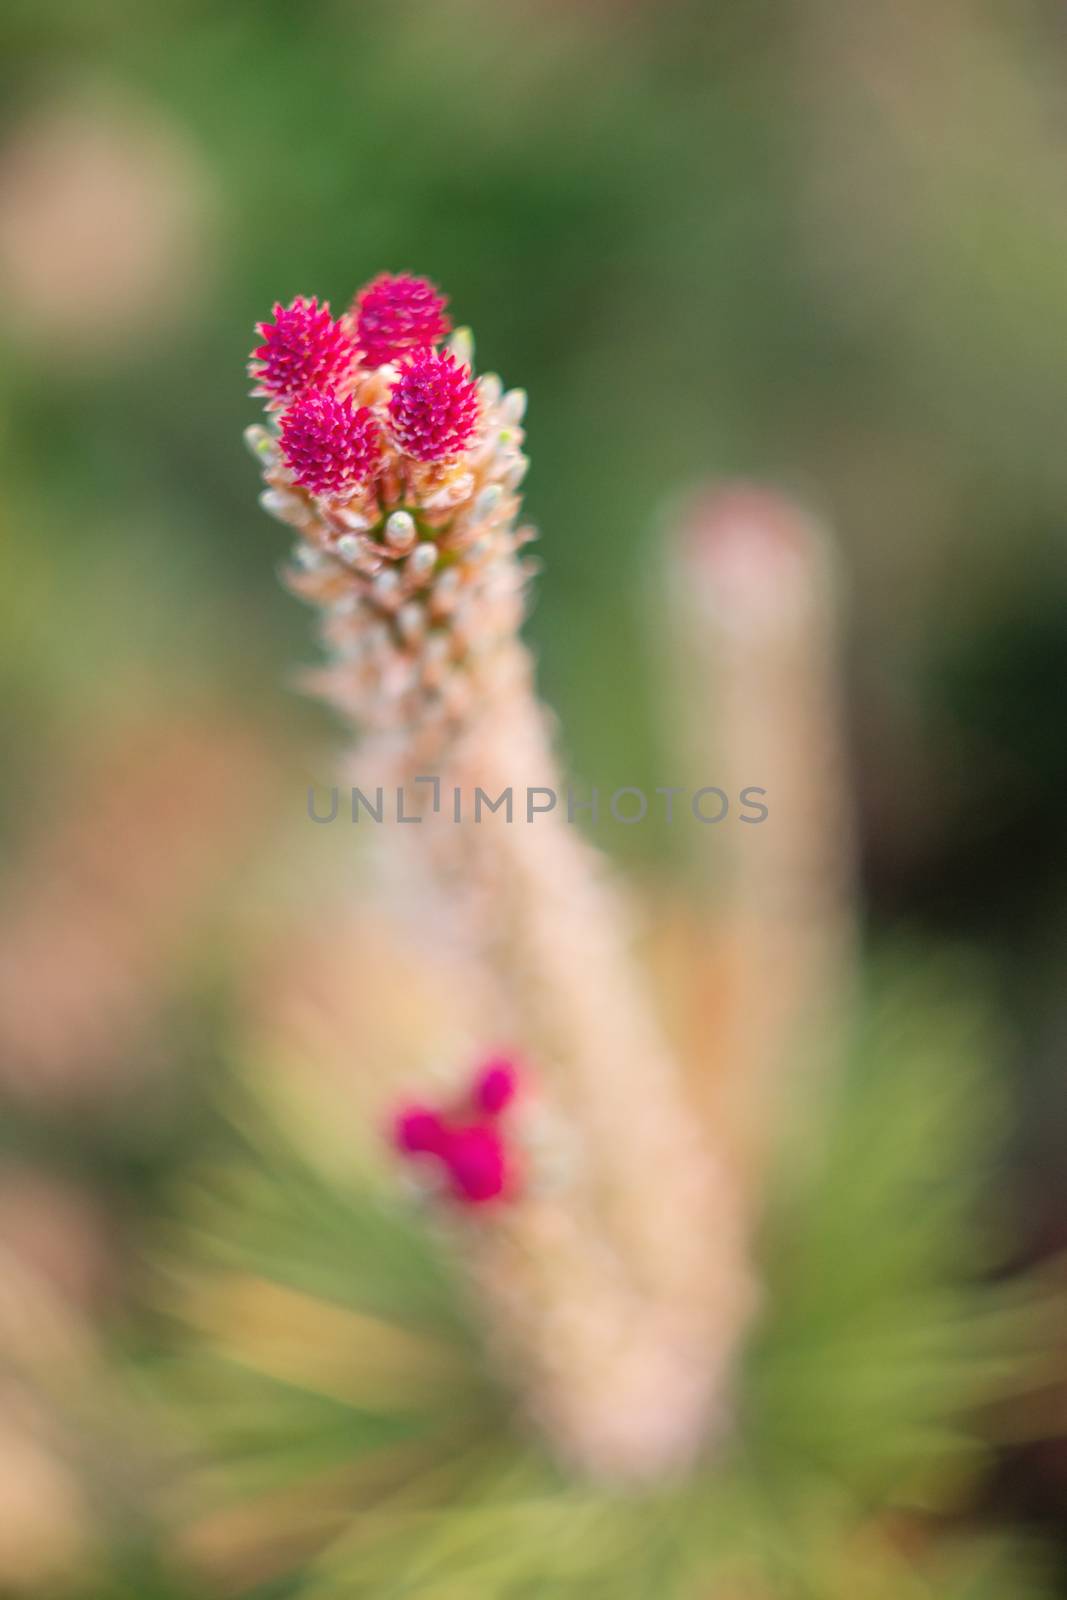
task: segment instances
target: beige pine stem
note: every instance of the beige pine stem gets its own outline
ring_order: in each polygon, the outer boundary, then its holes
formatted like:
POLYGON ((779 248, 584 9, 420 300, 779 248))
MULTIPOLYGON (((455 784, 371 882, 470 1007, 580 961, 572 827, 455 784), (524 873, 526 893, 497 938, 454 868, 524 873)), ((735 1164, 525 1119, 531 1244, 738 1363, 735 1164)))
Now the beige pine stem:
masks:
POLYGON ((673 544, 672 635, 680 640, 693 769, 729 794, 731 819, 697 834, 720 880, 709 885, 723 937, 716 958, 726 966, 722 1022, 713 1044, 719 1061, 729 1063, 728 1077, 717 1075, 713 1117, 728 1121, 751 1194, 757 1197, 775 1133, 801 1113, 817 1133, 816 1091, 837 1048, 836 1030, 847 1009, 854 941, 854 828, 843 738, 838 653, 837 600, 832 545, 817 523, 783 496, 742 484, 708 492, 691 503, 678 523, 673 544), (764 789, 768 816, 760 823, 740 822, 739 795, 748 786, 764 789))
POLYGON ((527 1409, 569 1462, 601 1477, 649 1477, 690 1463, 728 1409, 730 1369, 752 1300, 735 1194, 707 1143, 645 998, 630 952, 626 909, 602 862, 568 820, 544 714, 531 693, 525 652, 516 644, 512 670, 496 674, 497 690, 451 750, 443 769, 442 814, 419 828, 397 830, 409 854, 431 868, 457 919, 498 977, 505 1007, 536 1074, 545 1152, 533 1155, 527 1193, 493 1218, 476 1216, 463 1227, 463 1244, 501 1365, 519 1381, 527 1409), (477 788, 494 799, 510 787, 515 800, 512 822, 502 810, 456 826, 450 806, 457 787, 469 812, 477 788), (526 820, 526 787, 539 785, 561 796, 554 811, 526 820))

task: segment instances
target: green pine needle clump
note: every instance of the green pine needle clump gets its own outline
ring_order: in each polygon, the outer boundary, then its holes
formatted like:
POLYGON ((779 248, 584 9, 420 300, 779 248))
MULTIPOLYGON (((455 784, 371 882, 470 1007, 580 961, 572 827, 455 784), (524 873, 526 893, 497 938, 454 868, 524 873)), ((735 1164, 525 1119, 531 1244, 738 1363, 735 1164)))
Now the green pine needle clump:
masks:
POLYGON ((287 1140, 262 1104, 245 1099, 229 1156, 190 1193, 165 1282, 180 1338, 166 1384, 189 1443, 204 1462, 183 1505, 183 1558, 258 1600, 557 1600, 1038 1600, 1049 1594, 1039 1550, 968 1530, 967 1514, 985 1472, 999 1414, 1051 1379, 1063 1305, 1036 1283, 993 1279, 1011 1224, 998 1214, 992 1182, 1004 1121, 989 1036, 972 988, 941 972, 898 969, 873 984, 844 1074, 828 1095, 819 1150, 786 1151, 762 1240, 763 1311, 738 1381, 733 1433, 696 1477, 649 1491, 614 1491, 565 1479, 515 1420, 508 1396, 491 1377, 432 1226, 356 1174, 345 1188, 287 1140))

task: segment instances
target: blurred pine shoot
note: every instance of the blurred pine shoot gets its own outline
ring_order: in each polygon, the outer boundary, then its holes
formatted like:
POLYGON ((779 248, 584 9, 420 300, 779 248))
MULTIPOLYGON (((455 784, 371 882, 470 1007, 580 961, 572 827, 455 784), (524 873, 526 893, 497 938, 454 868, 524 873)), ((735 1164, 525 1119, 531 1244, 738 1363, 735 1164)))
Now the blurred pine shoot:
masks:
MULTIPOLYGON (((520 1291, 541 1281, 522 1258, 549 1250, 552 1233, 449 1209, 425 1194, 420 1212, 366 1146, 346 1164, 293 1109, 292 1088, 253 1056, 241 1060, 226 1099, 226 1133, 212 1165, 187 1186, 159 1280, 159 1304, 174 1326, 164 1391, 190 1467, 171 1508, 181 1562, 220 1593, 306 1600, 593 1598, 621 1600, 1038 1600, 1052 1591, 1038 1547, 971 1524, 1006 1419, 1052 1384, 1065 1304, 1055 1286, 1006 1274, 1013 1223, 994 1204, 1007 1113, 998 1090, 998 1039, 976 974, 941 953, 884 952, 855 978, 849 806, 840 751, 830 552, 814 525, 770 495, 704 503, 694 545, 667 548, 682 578, 675 601, 694 671, 695 754, 709 704, 734 777, 748 755, 771 767, 782 826, 733 861, 718 913, 726 937, 696 942, 688 976, 702 989, 717 968, 720 1009, 706 1038, 682 1030, 687 1085, 742 1206, 759 1284, 759 1305, 738 1363, 717 1398, 729 1408, 694 1463, 680 1458, 643 1477, 573 1469, 551 1427, 539 1428, 493 1348, 492 1286, 477 1267, 503 1238, 502 1271, 520 1291), (763 984, 771 1004, 755 1019, 763 984)), ((715 1257, 715 1215, 684 1216, 664 1205, 663 1220, 715 1257)), ((577 1275, 553 1282, 551 1293, 580 1309, 600 1292, 577 1275)), ((654 1204, 657 1173, 630 1166, 634 1203, 654 1204)), ((493 746, 477 716, 457 736, 460 751, 493 746)), ((512 715, 537 719, 521 670, 512 715)), ((530 1344, 552 1327, 530 1299, 530 1344)), ((553 1350, 528 1354, 552 1383, 553 1350)))
POLYGON ((189 1448, 203 1464, 182 1508, 182 1557, 225 1592, 306 1597, 478 1596, 767 1597, 1018 1600, 1047 1594, 1038 1550, 969 1529, 967 1517, 997 1441, 998 1417, 1054 1379, 1054 1335, 1063 1328, 1063 1300, 1041 1283, 995 1278, 1011 1222, 995 1213, 993 1183, 1004 1121, 993 1042, 976 981, 945 961, 892 958, 868 982, 818 1160, 783 1161, 762 1234, 763 1307, 737 1389, 735 1429, 725 1456, 690 1477, 645 1491, 602 1491, 563 1477, 516 1418, 510 1399, 486 1377, 476 1328, 427 1225, 354 1172, 345 1184, 287 1138, 250 1066, 233 1101, 229 1150, 189 1189, 166 1292, 182 1334, 168 1379, 189 1448))

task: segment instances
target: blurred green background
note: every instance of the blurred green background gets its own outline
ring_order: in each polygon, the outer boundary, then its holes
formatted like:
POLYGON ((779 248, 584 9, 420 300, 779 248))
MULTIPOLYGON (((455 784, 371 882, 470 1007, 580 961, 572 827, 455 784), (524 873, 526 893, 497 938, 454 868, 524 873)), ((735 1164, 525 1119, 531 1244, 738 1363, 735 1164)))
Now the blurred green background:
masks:
MULTIPOLYGON (((257 480, 239 436, 256 414, 244 369, 255 321, 298 292, 330 297, 336 310, 378 269, 430 274, 476 333, 479 365, 530 391, 528 504, 547 567, 529 632, 576 771, 604 788, 661 781, 670 761, 655 709, 655 565, 662 508, 689 485, 739 474, 793 489, 823 514, 839 539, 848 592, 846 684, 870 923, 977 945, 1011 1024, 1020 1126, 1010 1190, 1030 1255, 1067 1243, 1067 983, 1067 119, 1067 17, 1057 0, 781 0, 531 0, 234 0, 230 3, 8 0, 0 20, 0 519, 6 555, 0 600, 1 834, 0 984, 25 1012, 0 1030, 5 1145, 107 1198, 105 1227, 131 1225, 197 1134, 197 1097, 175 1083, 213 1075, 235 931, 253 938, 272 831, 302 813, 307 776, 326 773, 336 730, 284 687, 292 663, 310 658, 308 619, 274 581, 286 543, 256 505, 257 480), (101 1041, 84 1076, 67 1046, 127 1005, 123 1043, 101 1041), (98 955, 112 940, 153 994, 133 1003, 98 955), (93 830, 101 817, 136 866, 117 890, 93 830), (155 862, 176 832, 190 837, 159 881, 155 862), (83 993, 61 992, 77 968, 83 993)), ((1046 1513, 1067 1479, 1061 1459, 1022 1464, 1007 1493, 1046 1513)), ((662 874, 665 839, 648 827, 605 834, 645 874, 662 874)), ((271 867, 299 884, 299 861, 271 867)))

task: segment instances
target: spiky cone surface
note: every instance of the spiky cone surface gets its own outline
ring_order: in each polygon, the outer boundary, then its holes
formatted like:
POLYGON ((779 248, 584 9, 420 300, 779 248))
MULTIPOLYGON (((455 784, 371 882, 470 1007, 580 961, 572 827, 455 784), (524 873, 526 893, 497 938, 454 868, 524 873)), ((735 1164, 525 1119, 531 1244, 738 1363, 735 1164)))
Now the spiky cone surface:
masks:
MULTIPOLYGON (((423 827, 388 830, 412 877, 420 915, 429 885, 440 891, 450 936, 468 945, 493 976, 499 1019, 536 1068, 546 1136, 569 1171, 544 1180, 535 1167, 520 1193, 482 1217, 448 1216, 447 1225, 480 1293, 484 1325, 499 1366, 563 1460, 588 1473, 607 1478, 650 1478, 691 1464, 729 1408, 729 1371, 753 1300, 735 1198, 683 1095, 680 1074, 647 1007, 628 947, 626 918, 603 865, 558 811, 531 824, 499 813, 456 822, 448 797, 436 812, 422 788, 423 827)), ((446 796, 513 789, 521 804, 528 784, 562 789, 545 712, 534 696, 530 657, 518 637, 528 569, 521 552, 531 533, 519 523, 523 397, 490 376, 477 381, 476 420, 467 447, 441 460, 412 457, 436 416, 421 387, 398 433, 396 396, 406 381, 424 385, 435 361, 424 352, 407 366, 351 367, 342 389, 354 409, 376 419, 382 441, 381 470, 338 500, 315 496, 299 483, 272 436, 257 429, 249 441, 266 466, 266 506, 301 535, 288 586, 319 607, 330 664, 310 680, 363 734, 354 771, 367 791, 409 784, 417 773, 437 774, 446 796)), ((462 335, 442 358, 442 426, 454 440, 471 414, 455 384, 466 354, 462 335)))
MULTIPOLYGON (((351 398, 352 413, 368 412, 379 424, 382 453, 378 471, 338 496, 317 496, 297 482, 273 430, 250 428, 247 441, 264 468, 263 506, 300 535, 285 581, 294 594, 318 607, 330 665, 305 677, 307 687, 330 701, 364 733, 380 732, 402 739, 412 757, 431 759, 468 720, 471 709, 506 676, 527 674, 526 656, 516 646, 529 567, 520 554, 534 530, 517 524, 520 502, 516 490, 526 470, 521 422, 525 399, 520 390, 506 393, 492 374, 478 381, 476 419, 470 445, 458 455, 422 462, 392 444, 388 407, 404 372, 395 366, 367 369, 354 362, 338 394, 351 398)), ((462 357, 463 340, 453 341, 462 357)))

